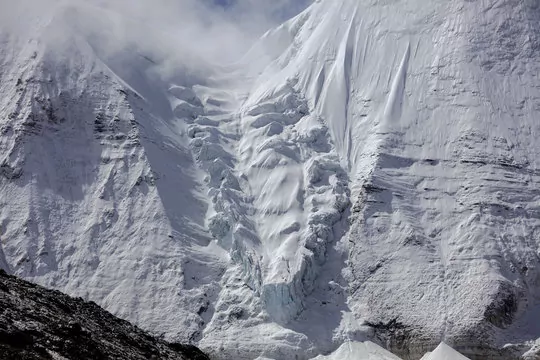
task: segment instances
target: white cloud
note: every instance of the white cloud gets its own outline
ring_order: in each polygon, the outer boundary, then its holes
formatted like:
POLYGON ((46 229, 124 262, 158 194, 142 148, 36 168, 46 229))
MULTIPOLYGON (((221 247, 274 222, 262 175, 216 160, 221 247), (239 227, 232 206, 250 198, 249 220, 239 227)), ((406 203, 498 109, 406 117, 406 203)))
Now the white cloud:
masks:
POLYGON ((177 68, 179 64, 204 71, 202 64, 206 61, 223 64, 242 55, 262 33, 282 20, 287 12, 297 13, 305 0, 237 0, 234 5, 227 7, 214 6, 213 0, 16 0, 0 0, 0 28, 8 29, 13 34, 23 37, 33 31, 41 36, 41 27, 56 28, 54 38, 62 39, 72 34, 75 29, 103 53, 116 56, 128 49, 138 51, 150 56, 161 66, 162 70, 177 68))

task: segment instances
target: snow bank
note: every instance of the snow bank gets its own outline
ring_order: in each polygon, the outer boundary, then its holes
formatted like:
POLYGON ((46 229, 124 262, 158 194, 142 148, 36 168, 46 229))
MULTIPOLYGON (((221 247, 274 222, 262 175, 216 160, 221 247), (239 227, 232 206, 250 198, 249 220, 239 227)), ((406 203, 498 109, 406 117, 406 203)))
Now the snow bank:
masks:
POLYGON ((458 352, 446 344, 442 342, 436 349, 429 353, 426 353, 420 360, 468 360, 468 358, 462 355, 458 352))
POLYGON ((391 353, 374 343, 367 341, 369 342, 346 342, 342 345, 333 353, 327 356, 318 356, 312 359, 314 360, 400 360, 400 358, 391 353))

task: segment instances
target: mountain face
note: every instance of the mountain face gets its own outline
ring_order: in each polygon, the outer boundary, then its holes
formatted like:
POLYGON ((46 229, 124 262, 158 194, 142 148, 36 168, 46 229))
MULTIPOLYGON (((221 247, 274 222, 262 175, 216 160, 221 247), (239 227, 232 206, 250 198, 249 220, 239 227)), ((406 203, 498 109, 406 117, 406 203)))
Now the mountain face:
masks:
POLYGON ((8 275, 0 269, 0 303, 2 307, 2 315, 0 319, 0 356, 5 359, 49 359, 53 360, 76 359, 146 359, 207 360, 207 356, 191 345, 171 344, 156 339, 125 321, 114 317, 92 302, 88 303, 80 299, 71 298, 57 291, 52 291, 8 275))
MULTIPOLYGON (((295 18, 264 35, 236 65, 221 67, 202 60, 203 70, 194 71, 146 51, 136 43, 113 52, 102 47, 115 23, 132 30, 138 27, 98 7, 58 3, 21 32, 3 31, 0 35, 0 172, 0 266, 17 276, 94 301, 111 312, 169 340, 196 343, 216 359, 291 358, 305 359, 332 352, 348 341, 373 340, 404 359, 418 359, 444 341, 471 359, 533 359, 538 357, 540 286, 539 211, 540 147, 536 140, 540 131, 540 3, 535 0, 417 1, 319 0, 295 18), (82 18, 97 24, 89 35, 82 18)), ((166 37, 155 38, 163 46, 173 47, 166 37)))

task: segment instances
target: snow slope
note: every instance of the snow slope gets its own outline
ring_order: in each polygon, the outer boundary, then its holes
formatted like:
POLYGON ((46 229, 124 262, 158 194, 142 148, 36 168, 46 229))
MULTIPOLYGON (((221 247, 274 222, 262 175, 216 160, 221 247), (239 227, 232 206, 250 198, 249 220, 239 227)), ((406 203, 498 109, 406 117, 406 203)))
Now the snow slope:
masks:
POLYGON ((341 347, 329 356, 318 356, 313 359, 316 360, 399 360, 399 358, 391 353, 385 350, 379 346, 371 342, 357 343, 359 342, 349 342, 339 346, 341 347))
MULTIPOLYGON (((148 50, 147 44, 128 44, 112 51, 104 45, 117 28, 138 32, 141 25, 105 8, 59 1, 22 31, 2 30, 0 52, 1 231, 0 266, 27 279, 96 301, 110 311, 170 340, 193 341, 216 359, 307 358, 346 350, 342 345, 371 339, 404 359, 417 359, 444 340, 469 358, 512 359, 537 357, 539 298, 539 148, 537 144, 540 89, 540 6, 536 0, 420 1, 319 0, 296 17, 263 36, 239 63, 222 68, 198 59, 199 71, 148 50)), ((165 47, 176 43, 165 34, 155 33, 155 40, 165 47)))
POLYGON ((290 44, 260 78, 247 103, 258 103, 271 90, 292 79, 313 110, 328 128, 342 167, 347 171, 353 204, 350 229, 347 235, 348 261, 345 271, 348 288, 348 307, 358 322, 369 325, 377 338, 402 356, 417 357, 443 339, 470 348, 466 354, 489 352, 491 358, 514 356, 510 348, 502 355, 495 348, 510 342, 529 342, 539 335, 535 317, 538 312, 538 224, 536 191, 538 147, 536 143, 538 84, 538 3, 532 2, 499 1, 481 2, 344 2, 337 4, 323 1, 315 4, 305 13, 270 36, 289 36, 290 44))
MULTIPOLYGON (((312 359, 316 360, 399 360, 401 359, 379 346, 369 341, 365 342, 345 342, 334 352, 327 356, 320 355, 312 359)), ((466 360, 468 359, 449 346, 443 343, 441 343, 436 349, 431 352, 426 353, 420 360, 466 360)))
POLYGON ((9 271, 47 286, 61 289, 71 294, 94 300, 116 314, 172 339, 196 337, 201 320, 197 312, 212 295, 211 279, 218 276, 227 256, 211 244, 211 238, 204 229, 206 199, 201 195, 203 186, 189 150, 180 140, 181 126, 174 122, 166 86, 157 88, 145 74, 151 63, 135 51, 115 54, 113 59, 106 58, 77 28, 80 12, 101 24, 104 34, 110 29, 98 9, 58 6, 43 14, 29 13, 29 21, 36 28, 28 28, 28 34, 1 33, 1 69, 2 166, 1 200, 2 260, 9 271), (207 262, 213 266, 205 272, 198 270, 206 267, 207 262))
POLYGON ((436 349, 431 352, 427 353, 421 360, 466 360, 468 359, 444 343, 441 343, 436 349))

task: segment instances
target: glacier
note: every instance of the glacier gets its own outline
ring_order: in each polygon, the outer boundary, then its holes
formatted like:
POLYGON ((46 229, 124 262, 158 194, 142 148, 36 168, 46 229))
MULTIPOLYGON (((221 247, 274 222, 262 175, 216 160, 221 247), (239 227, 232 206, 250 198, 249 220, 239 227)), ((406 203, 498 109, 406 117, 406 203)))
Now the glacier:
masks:
POLYGON ((26 0, 20 6, 28 20, 20 27, 0 26, 0 267, 25 279, 94 301, 111 312, 171 341, 192 342, 216 359, 323 359, 355 345, 361 352, 381 346, 402 359, 419 359, 427 352, 457 357, 440 342, 446 343, 470 359, 534 359, 540 356, 540 240, 539 145, 535 139, 540 132, 540 3, 536 0, 421 1, 417 0, 318 0, 297 16, 265 34, 234 64, 221 64, 173 49, 178 39, 91 2, 51 1, 51 7, 37 13, 26 0), (114 50, 107 44, 119 33, 154 34, 151 43, 133 41, 114 50))

